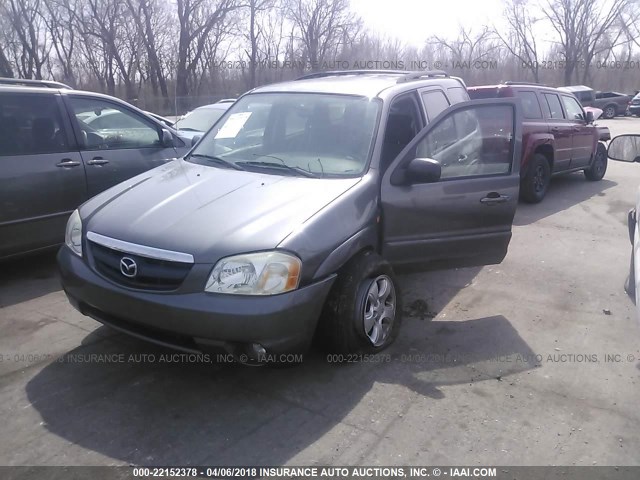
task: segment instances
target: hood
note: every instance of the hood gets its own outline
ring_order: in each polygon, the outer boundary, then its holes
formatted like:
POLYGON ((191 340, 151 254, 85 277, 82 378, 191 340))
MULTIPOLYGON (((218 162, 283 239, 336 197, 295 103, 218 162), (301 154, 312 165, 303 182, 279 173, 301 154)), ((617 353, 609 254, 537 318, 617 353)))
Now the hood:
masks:
POLYGON ((234 254, 275 248, 290 234, 321 209, 359 182, 360 178, 338 179, 321 179, 273 175, 227 169, 189 163, 183 160, 177 160, 134 178, 107 191, 86 204, 81 212, 86 224, 85 230, 133 243, 192 254, 197 263, 213 263, 222 257, 234 254))
POLYGON ((602 115, 603 114, 603 110, 599 108, 595 107, 584 107, 585 112, 591 111, 593 113, 594 121, 598 120, 602 115))

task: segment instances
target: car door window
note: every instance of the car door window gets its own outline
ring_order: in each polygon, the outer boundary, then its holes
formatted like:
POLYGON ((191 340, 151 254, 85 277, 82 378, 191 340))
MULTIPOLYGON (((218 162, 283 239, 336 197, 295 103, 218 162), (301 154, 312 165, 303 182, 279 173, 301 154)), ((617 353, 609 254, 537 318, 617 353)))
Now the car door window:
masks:
POLYGON ((562 109, 558 95, 552 94, 548 94, 544 93, 543 97, 545 101, 549 118, 556 119, 561 119, 565 118, 562 109))
POLYGON ((428 120, 431 121, 437 117, 440 113, 450 106, 449 102, 446 97, 444 93, 440 90, 433 90, 431 91, 423 92, 421 96, 427 113, 428 120))
POLYGON ((391 105, 385 131, 382 154, 380 161, 380 168, 383 172, 402 150, 408 145, 418 132, 422 126, 418 108, 417 98, 412 94, 405 94, 395 99, 391 105))
POLYGON ((19 155, 28 155, 65 152, 69 151, 69 147, 56 97, 52 95, 28 95, 13 94, 0 96, 0 156, 19 155))
POLYGON ((574 98, 562 95, 562 100, 569 119, 576 120, 584 120, 584 114, 582 108, 578 102, 574 98))
POLYGON ((417 144, 415 157, 430 158, 440 162, 442 170, 441 179, 452 179, 466 177, 509 174, 511 170, 511 162, 514 136, 511 109, 510 105, 498 105, 457 111, 443 119, 417 144))
POLYGON ((116 104, 98 99, 88 98, 70 97, 69 101, 76 118, 81 135, 81 145, 85 150, 156 148, 161 146, 161 139, 158 127, 140 115, 116 104))
POLYGON ((523 108, 523 116, 528 119, 542 119, 542 112, 535 92, 529 91, 521 91, 517 92, 518 98, 520 98, 523 108))

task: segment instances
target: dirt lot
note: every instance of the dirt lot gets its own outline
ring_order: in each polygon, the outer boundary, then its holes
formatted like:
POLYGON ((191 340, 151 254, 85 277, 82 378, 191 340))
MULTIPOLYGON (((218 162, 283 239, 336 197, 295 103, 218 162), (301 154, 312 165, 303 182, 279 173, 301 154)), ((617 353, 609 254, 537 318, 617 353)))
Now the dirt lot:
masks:
MULTIPOLYGON (((554 179, 549 195, 541 205, 519 205, 508 258, 499 266, 403 276, 404 302, 412 308, 397 343, 389 350, 389 361, 335 365, 316 352, 300 367, 283 370, 179 363, 159 360, 170 351, 117 334, 72 310, 59 288, 53 253, 0 265, 0 465, 223 464, 234 465, 285 464, 395 465, 399 464, 564 465, 640 465, 640 328, 632 303, 623 290, 631 253, 625 217, 640 184, 640 165, 611 162, 605 180, 591 184, 580 173, 554 179)), ((640 132, 640 119, 620 118, 606 122, 614 133, 640 132)))

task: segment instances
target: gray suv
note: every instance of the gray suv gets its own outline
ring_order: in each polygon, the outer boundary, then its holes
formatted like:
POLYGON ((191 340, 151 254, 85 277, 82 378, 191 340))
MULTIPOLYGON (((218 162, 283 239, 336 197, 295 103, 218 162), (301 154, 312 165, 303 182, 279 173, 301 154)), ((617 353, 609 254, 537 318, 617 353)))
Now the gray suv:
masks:
POLYGON ((72 211, 89 198, 129 178, 151 169, 187 152, 191 145, 190 140, 181 138, 177 132, 129 104, 109 96, 75 90, 55 82, 0 79, 0 259, 59 245, 63 242, 65 224, 72 211))
POLYGON ((265 362, 284 354, 304 352, 315 335, 333 352, 377 352, 390 344, 398 333, 402 310, 395 272, 500 263, 507 252, 518 196, 522 122, 518 103, 514 99, 470 100, 463 82, 442 72, 349 71, 315 74, 296 81, 260 87, 241 97, 186 157, 130 179, 83 204, 69 219, 65 244, 57 254, 63 286, 71 303, 83 314, 135 336, 188 352, 222 351, 245 361, 265 362))

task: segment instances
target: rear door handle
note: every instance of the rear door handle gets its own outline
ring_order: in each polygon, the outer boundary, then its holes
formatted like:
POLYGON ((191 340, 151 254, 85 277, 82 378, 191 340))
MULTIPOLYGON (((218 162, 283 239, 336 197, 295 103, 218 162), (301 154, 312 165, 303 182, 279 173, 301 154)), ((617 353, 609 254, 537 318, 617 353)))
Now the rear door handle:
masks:
POLYGON ((488 196, 481 199, 480 201, 483 205, 492 206, 498 204, 504 203, 510 200, 510 196, 504 195, 500 195, 496 193, 488 194, 488 196))
POLYGON ((101 157, 95 157, 86 163, 89 165, 102 165, 107 164, 110 162, 109 161, 101 157))
POLYGON ((64 158, 66 159, 62 159, 62 161, 56 164, 57 167, 66 168, 76 167, 80 165, 80 162, 72 160, 68 158, 64 158))

